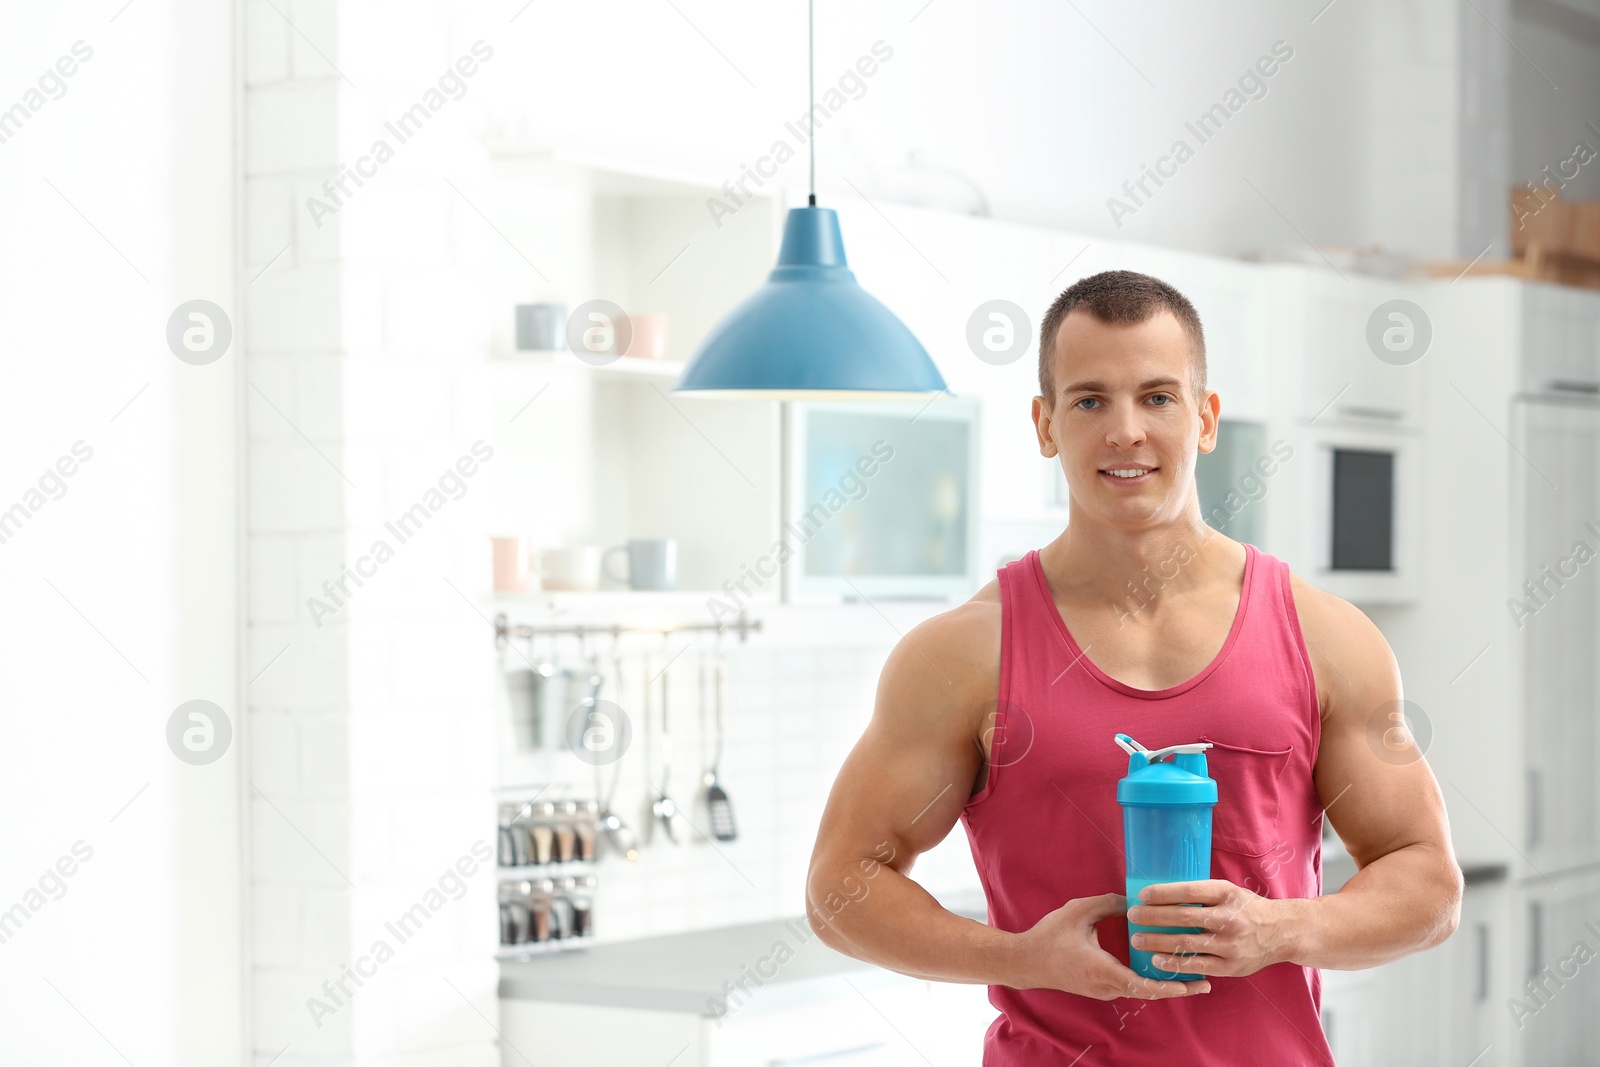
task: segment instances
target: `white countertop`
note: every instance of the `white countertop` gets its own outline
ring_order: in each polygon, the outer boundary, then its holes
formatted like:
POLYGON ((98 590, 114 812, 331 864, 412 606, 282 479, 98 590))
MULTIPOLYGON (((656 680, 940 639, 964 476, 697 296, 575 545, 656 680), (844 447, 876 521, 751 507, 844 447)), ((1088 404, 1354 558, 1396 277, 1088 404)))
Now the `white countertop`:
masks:
MULTIPOLYGON (((759 1004, 772 1008, 839 994, 843 977, 864 988, 914 980, 842 954, 822 944, 801 916, 770 920, 597 945, 585 949, 554 952, 525 961, 501 962, 500 999, 571 1003, 711 1015, 717 1014, 714 1005, 728 993, 728 983, 745 980, 747 989, 759 986, 759 1004), (780 943, 790 955, 779 964, 780 943)), ((987 907, 980 891, 940 897, 945 908, 979 921, 987 921, 987 907)))

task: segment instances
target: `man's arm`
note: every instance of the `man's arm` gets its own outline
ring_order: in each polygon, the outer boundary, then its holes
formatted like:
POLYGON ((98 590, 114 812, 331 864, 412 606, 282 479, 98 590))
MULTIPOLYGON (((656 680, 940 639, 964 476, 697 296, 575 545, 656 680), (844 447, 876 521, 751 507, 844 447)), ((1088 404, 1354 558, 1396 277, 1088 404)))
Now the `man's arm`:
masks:
POLYGON ((1283 957, 1301 965, 1333 969, 1361 969, 1377 966, 1442 943, 1454 933, 1459 921, 1464 882, 1453 852, 1445 806, 1436 780, 1400 718, 1401 681, 1393 653, 1380 631, 1361 611, 1294 578, 1293 592, 1322 702, 1322 731, 1314 778, 1328 818, 1360 870, 1337 893, 1283 902, 1294 910, 1283 957))
POLYGON ((1003 931, 948 911, 908 876, 916 856, 942 841, 960 817, 983 767, 986 715, 995 709, 999 676, 1000 611, 997 586, 993 583, 965 605, 921 623, 894 648, 881 675, 873 718, 838 774, 821 821, 806 884, 809 924, 825 944, 843 953, 915 977, 949 982, 995 984, 1021 989, 1052 988, 1105 1000, 1123 996, 1156 999, 1210 992, 1210 982, 1159 981, 1138 976, 1099 946, 1094 923, 1125 912, 1127 900, 1118 893, 1065 902, 1024 933, 1003 931))
POLYGON ((998 646, 998 605, 976 600, 917 625, 891 652, 879 680, 874 715, 835 780, 822 818, 807 878, 808 922, 824 943, 843 953, 918 977, 956 982, 1025 986, 1015 958, 1015 936, 950 912, 908 876, 916 856, 938 844, 954 826, 971 793, 984 758, 974 741, 985 683, 993 693, 998 685, 998 648, 984 648, 970 638, 986 631, 984 615, 995 615, 992 637, 998 646))

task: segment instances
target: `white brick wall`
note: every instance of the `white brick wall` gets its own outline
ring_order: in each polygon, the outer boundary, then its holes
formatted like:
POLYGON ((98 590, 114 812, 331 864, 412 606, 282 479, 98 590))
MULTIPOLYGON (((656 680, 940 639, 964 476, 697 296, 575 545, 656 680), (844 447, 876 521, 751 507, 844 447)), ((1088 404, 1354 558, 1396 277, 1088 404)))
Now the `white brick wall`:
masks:
POLYGON ((461 216, 431 154, 448 144, 453 159, 469 159, 444 126, 405 148, 410 161, 364 186, 317 227, 304 202, 371 145, 375 116, 437 75, 447 36, 385 6, 325 0, 245 3, 245 265, 251 279, 242 337, 249 379, 249 711, 241 731, 249 747, 252 1029, 257 1064, 495 1064, 495 921, 493 868, 478 868, 459 900, 451 899, 329 1018, 316 1025, 306 1002, 392 935, 385 924, 411 908, 480 839, 493 846, 492 646, 487 629, 451 587, 481 598, 488 569, 466 565, 462 544, 481 545, 480 481, 403 545, 318 626, 306 605, 387 533, 382 525, 418 499, 485 431, 486 404, 460 397, 461 368, 482 361, 487 318, 477 288, 450 261, 461 216), (346 55, 343 39, 389 44, 346 55))

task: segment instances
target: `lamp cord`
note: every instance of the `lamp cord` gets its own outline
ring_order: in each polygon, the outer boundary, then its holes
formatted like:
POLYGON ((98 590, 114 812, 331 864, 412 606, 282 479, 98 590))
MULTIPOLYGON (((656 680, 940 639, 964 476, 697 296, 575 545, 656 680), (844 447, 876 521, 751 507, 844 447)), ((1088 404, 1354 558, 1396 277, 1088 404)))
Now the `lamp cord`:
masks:
POLYGON ((810 166, 809 183, 809 206, 816 207, 815 178, 815 132, 814 55, 814 0, 808 0, 808 65, 809 133, 808 142, 810 166))

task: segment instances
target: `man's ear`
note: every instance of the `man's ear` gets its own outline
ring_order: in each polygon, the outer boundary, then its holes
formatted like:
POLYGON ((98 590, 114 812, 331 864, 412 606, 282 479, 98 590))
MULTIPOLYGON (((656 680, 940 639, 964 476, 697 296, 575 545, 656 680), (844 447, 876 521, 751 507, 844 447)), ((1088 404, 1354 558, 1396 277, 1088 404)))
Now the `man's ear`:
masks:
POLYGON ((1048 458, 1055 457, 1058 453, 1050 432, 1052 418, 1050 410, 1046 408, 1043 396, 1035 395, 1032 404, 1032 414, 1041 455, 1048 458))
POLYGON ((1213 452, 1216 446, 1220 412, 1220 395, 1214 391, 1208 389, 1200 401, 1198 416, 1201 423, 1201 431, 1198 444, 1198 451, 1203 454, 1213 452))

